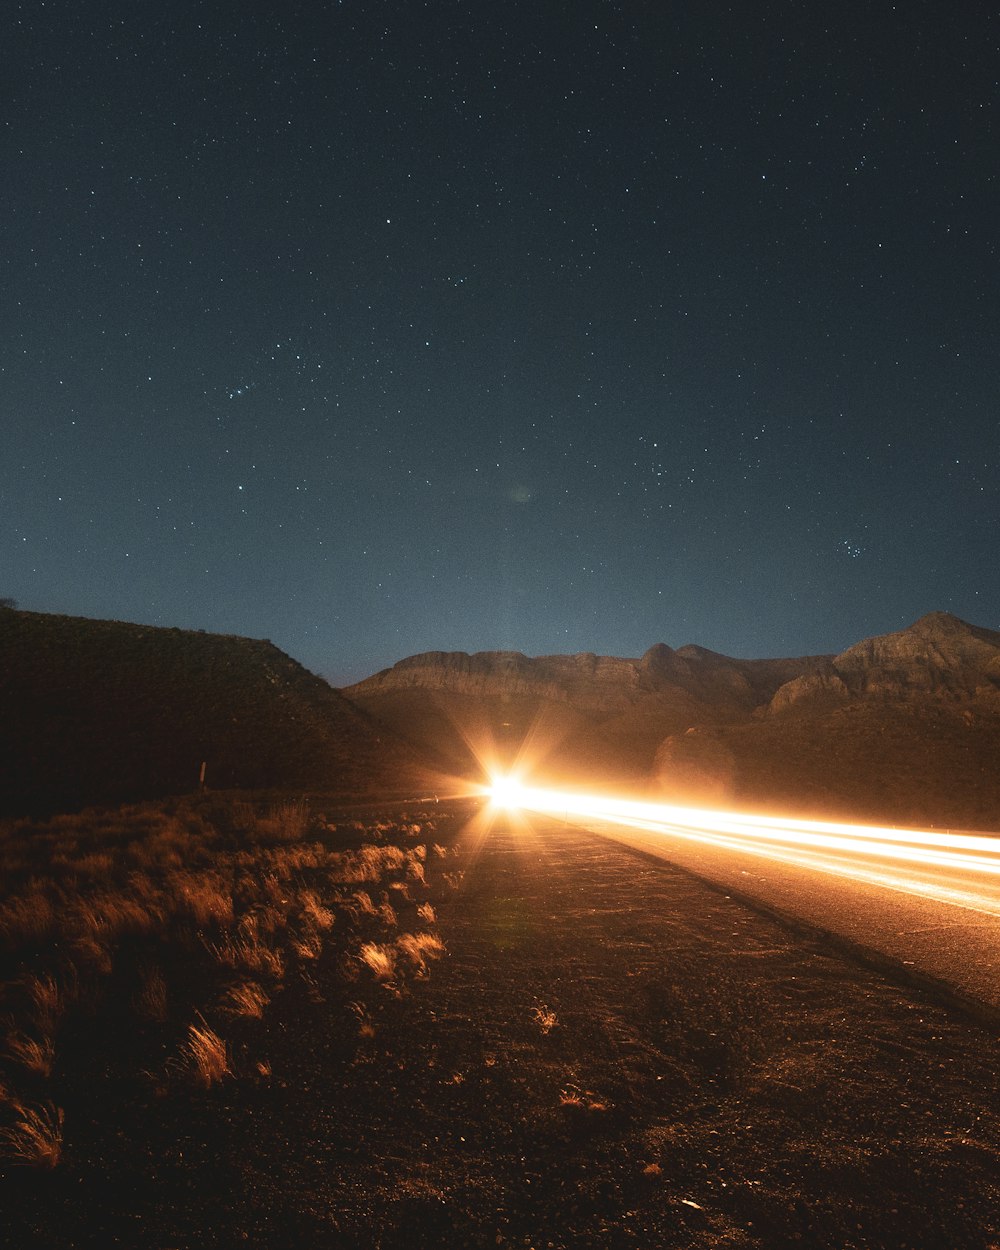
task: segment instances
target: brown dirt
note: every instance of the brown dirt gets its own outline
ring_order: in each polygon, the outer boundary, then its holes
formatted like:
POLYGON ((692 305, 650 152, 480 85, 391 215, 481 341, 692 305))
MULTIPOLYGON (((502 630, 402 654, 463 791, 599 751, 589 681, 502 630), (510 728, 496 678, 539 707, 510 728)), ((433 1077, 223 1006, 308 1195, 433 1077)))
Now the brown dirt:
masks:
POLYGON ((106 1012, 75 1034, 74 1049, 51 1079, 67 1117, 64 1159, 51 1173, 12 1168, 0 1173, 0 1205, 11 1246, 280 1247, 717 1247, 955 1250, 1000 1246, 1000 1137, 996 1124, 998 1049, 995 1037, 941 1005, 794 934, 668 865, 593 836, 547 822, 482 824, 459 811, 438 815, 434 837, 449 854, 427 860, 427 889, 412 888, 413 902, 431 901, 447 953, 421 977, 381 985, 344 958, 358 934, 339 919, 331 932, 341 935, 308 970, 289 976, 259 1020, 228 1024, 235 1076, 202 1093, 162 1079, 162 1059, 141 1072, 106 1012))

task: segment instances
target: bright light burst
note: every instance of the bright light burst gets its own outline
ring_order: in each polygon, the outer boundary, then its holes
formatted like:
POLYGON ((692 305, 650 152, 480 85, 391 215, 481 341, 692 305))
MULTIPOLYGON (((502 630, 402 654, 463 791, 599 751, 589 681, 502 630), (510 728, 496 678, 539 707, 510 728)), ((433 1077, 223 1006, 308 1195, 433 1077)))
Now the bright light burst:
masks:
POLYGON ((506 810, 514 810, 525 806, 524 797, 528 792, 518 779, 510 775, 498 775, 492 778, 489 793, 492 806, 506 810))

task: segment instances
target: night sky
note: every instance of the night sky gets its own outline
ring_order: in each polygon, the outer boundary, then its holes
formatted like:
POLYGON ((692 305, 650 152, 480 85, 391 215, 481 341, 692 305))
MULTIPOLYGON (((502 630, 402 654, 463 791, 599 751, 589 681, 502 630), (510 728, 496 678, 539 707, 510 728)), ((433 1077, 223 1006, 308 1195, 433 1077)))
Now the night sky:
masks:
POLYGON ((423 649, 640 654, 654 642, 696 643, 742 657, 830 652, 938 609, 1000 627, 1000 350, 1000 125, 1000 17, 994 4, 753 2, 416 0, 27 1, 5 5, 0 77, 0 592, 25 608, 266 637, 339 685, 423 649))

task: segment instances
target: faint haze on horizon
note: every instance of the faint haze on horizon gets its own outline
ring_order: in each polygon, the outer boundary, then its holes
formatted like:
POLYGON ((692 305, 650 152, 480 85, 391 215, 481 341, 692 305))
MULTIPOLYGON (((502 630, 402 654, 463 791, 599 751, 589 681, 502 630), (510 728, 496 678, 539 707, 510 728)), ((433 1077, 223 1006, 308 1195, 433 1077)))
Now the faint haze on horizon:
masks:
POLYGON ((263 637, 339 686, 426 650, 641 656, 653 643, 696 644, 743 659, 833 653, 937 610, 1000 627, 1000 583, 993 573, 1000 509, 1000 266, 997 252, 1000 13, 983 6, 845 4, 812 12, 789 0, 683 7, 587 0, 565 6, 452 0, 249 6, 230 0, 167 0, 157 4, 14 4, 0 60, 5 92, 0 156, 8 175, 0 242, 0 592, 26 608, 263 637))

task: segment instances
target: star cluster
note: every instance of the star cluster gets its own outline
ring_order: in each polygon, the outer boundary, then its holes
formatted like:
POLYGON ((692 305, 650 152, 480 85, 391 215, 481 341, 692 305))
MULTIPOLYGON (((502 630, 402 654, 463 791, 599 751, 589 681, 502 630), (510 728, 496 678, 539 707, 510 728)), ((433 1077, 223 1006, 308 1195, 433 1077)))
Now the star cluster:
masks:
POLYGON ((0 591, 28 607, 265 636, 339 683, 423 649, 640 652, 659 639, 753 656, 830 651, 938 608, 996 627, 1000 600, 992 568, 998 509, 997 88, 1000 18, 986 6, 846 4, 821 9, 781 0, 746 6, 385 0, 250 5, 223 0, 13 4, 1 55, 6 95, 0 141, 8 190, 0 230, 0 591))

